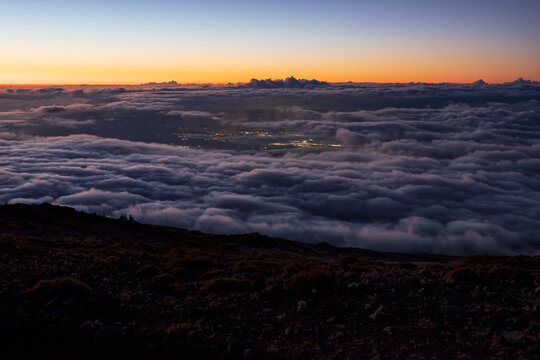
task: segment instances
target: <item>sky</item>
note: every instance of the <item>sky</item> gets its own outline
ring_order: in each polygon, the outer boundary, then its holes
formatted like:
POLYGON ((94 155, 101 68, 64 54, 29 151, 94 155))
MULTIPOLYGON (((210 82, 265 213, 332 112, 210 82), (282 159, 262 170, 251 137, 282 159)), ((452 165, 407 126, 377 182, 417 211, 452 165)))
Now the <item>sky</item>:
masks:
POLYGON ((2 1, 0 16, 0 83, 7 84, 133 84, 153 81, 204 82, 221 83, 247 81, 252 78, 282 78, 293 75, 299 78, 314 78, 334 82, 348 81, 399 82, 419 81, 428 82, 471 82, 481 78, 489 82, 511 81, 519 77, 540 81, 540 2, 536 0, 425 1, 421 0, 380 1, 342 0, 325 1, 313 0, 238 1, 98 0, 90 1, 32 0, 2 1))

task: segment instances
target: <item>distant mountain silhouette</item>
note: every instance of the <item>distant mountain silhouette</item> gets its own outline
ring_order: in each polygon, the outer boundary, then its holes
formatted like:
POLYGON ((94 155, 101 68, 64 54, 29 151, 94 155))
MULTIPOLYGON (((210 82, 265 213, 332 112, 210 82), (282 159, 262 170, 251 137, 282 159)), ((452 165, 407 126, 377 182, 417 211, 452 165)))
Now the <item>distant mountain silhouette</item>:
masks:
POLYGON ((172 80, 168 82, 151 82, 140 84, 143 85, 178 85, 178 83, 176 81, 172 80))
POLYGON ((472 83, 474 85, 487 85, 489 84, 482 79, 480 79, 472 83))
POLYGON ((513 85, 527 85, 540 84, 536 81, 528 80, 526 80, 521 77, 511 82, 508 82, 504 84, 513 85))
POLYGON ((275 79, 277 80, 269 79, 261 79, 259 80, 254 78, 243 86, 250 88, 268 89, 279 88, 300 88, 311 87, 324 86, 328 84, 327 82, 321 81, 314 79, 310 80, 304 79, 297 79, 293 76, 283 79, 275 79))

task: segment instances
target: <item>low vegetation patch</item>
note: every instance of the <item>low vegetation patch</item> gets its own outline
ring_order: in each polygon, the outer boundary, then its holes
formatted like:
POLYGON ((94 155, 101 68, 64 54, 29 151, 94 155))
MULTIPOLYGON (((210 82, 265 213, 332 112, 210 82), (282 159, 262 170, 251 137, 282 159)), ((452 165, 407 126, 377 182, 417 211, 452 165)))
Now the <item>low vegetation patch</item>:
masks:
POLYGON ((534 276, 528 271, 519 267, 514 266, 505 259, 498 257, 482 257, 478 256, 464 259, 459 265, 445 276, 446 282, 471 283, 475 283, 487 280, 508 281, 522 281, 533 280, 534 276))
POLYGON ((290 286, 293 288, 300 288, 319 289, 326 290, 333 289, 336 285, 336 279, 334 274, 330 267, 326 266, 315 266, 301 271, 294 275, 290 279, 290 286))
POLYGON ((418 267, 414 264, 409 262, 402 262, 397 264, 397 267, 404 270, 414 270, 418 267))
POLYGON ((107 257, 95 257, 94 260, 94 264, 98 264, 108 266, 113 266, 118 264, 119 260, 120 259, 116 256, 109 256, 107 257))
POLYGON ((196 255, 198 256, 188 257, 179 260, 179 264, 185 268, 203 268, 212 267, 218 264, 216 260, 209 256, 201 255, 196 255))
POLYGON ((0 238, 0 252, 7 252, 16 249, 16 245, 14 241, 10 238, 0 238))
POLYGON ((246 261, 242 261, 237 263, 232 267, 231 271, 234 273, 254 273, 259 272, 259 271, 258 267, 251 263, 246 261))
POLYGON ((452 270, 443 278, 448 283, 475 283, 479 280, 477 272, 473 269, 468 267, 459 267, 452 270))
POLYGON ((341 265, 342 266, 346 266, 358 263, 360 261, 357 257, 353 256, 342 256, 337 259, 337 263, 341 265))
POLYGON ((29 290, 30 293, 63 299, 70 299, 85 300, 91 297, 92 293, 92 289, 87 284, 72 277, 62 277, 49 280, 40 280, 34 287, 29 290))
POLYGON ((158 274, 159 270, 154 266, 150 265, 143 265, 136 271, 136 275, 140 277, 150 278, 158 274))
POLYGON ((238 245, 234 243, 227 242, 219 245, 219 248, 224 251, 231 252, 236 252, 240 249, 238 245))
POLYGON ((190 322, 182 322, 180 323, 173 323, 165 329, 165 333, 168 335, 173 335, 177 336, 182 334, 190 330, 194 327, 190 322))
POLYGON ((227 277, 218 277, 209 280, 205 282, 201 288, 202 291, 218 292, 222 293, 227 292, 241 291, 247 289, 251 285, 250 281, 243 279, 238 279, 227 277))
POLYGON ((188 273, 185 268, 181 267, 182 266, 178 266, 176 267, 172 267, 174 268, 170 269, 170 273, 175 276, 183 276, 188 274, 188 273))

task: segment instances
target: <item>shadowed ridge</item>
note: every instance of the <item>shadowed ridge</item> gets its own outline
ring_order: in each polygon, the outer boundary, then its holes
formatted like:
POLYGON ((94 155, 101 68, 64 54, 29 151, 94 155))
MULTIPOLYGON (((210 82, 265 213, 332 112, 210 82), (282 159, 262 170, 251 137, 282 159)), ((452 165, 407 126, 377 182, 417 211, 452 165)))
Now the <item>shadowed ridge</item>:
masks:
POLYGON ((275 238, 257 233, 226 235, 206 234, 201 232, 165 226, 145 224, 123 217, 116 219, 96 214, 90 214, 65 206, 60 206, 47 203, 40 204, 8 204, 0 205, 0 224, 4 226, 6 230, 16 224, 19 232, 33 232, 38 231, 66 233, 75 236, 103 235, 103 239, 113 236, 126 240, 130 237, 140 238, 144 234, 152 243, 157 239, 168 242, 173 238, 194 240, 201 246, 205 247, 218 244, 222 242, 230 242, 250 248, 257 249, 278 250, 302 253, 323 254, 337 256, 344 254, 352 254, 368 258, 410 261, 437 261, 454 259, 454 256, 426 254, 410 254, 381 252, 357 248, 341 247, 336 247, 326 242, 311 244, 280 238, 275 238))

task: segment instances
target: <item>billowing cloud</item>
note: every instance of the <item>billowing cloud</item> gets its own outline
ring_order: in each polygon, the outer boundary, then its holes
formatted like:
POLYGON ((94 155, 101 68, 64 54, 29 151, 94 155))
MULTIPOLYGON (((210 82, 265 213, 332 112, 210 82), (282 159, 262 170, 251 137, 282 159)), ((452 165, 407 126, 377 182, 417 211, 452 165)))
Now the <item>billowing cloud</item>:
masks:
POLYGON ((6 101, 0 104, 0 203, 50 202, 117 217, 128 213, 139 221, 176 226, 216 233, 256 232, 310 242, 326 241, 341 246, 356 246, 382 250, 460 254, 483 253, 539 253, 540 209, 540 86, 521 82, 501 85, 411 84, 330 84, 310 89, 250 89, 238 87, 143 89, 61 89, 0 92, 6 101))

